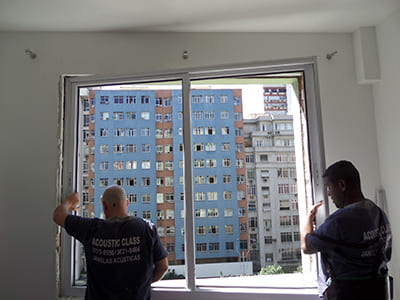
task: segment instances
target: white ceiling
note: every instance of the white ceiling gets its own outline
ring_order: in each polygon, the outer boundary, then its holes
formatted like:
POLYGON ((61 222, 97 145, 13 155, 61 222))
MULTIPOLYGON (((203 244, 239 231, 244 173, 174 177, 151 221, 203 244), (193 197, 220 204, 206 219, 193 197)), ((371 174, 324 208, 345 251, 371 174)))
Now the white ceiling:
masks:
POLYGON ((377 25, 383 21, 391 14, 400 8, 400 0, 238 0, 98 0, 0 0, 0 31, 159 31, 182 32, 351 32, 360 27, 377 25))

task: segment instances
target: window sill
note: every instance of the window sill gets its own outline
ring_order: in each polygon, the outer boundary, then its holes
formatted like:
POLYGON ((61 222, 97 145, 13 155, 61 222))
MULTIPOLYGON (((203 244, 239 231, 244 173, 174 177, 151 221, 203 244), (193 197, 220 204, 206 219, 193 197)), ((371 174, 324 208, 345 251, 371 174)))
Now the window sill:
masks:
POLYGON ((190 291, 185 288, 185 280, 167 280, 158 282, 153 285, 153 299, 203 299, 207 300, 214 299, 228 299, 232 300, 239 299, 241 300, 245 298, 248 300, 255 299, 269 299, 273 300, 292 299, 304 300, 319 299, 316 283, 316 280, 304 274, 283 274, 279 275, 244 276, 232 277, 210 278, 196 279, 197 289, 194 291, 190 291))

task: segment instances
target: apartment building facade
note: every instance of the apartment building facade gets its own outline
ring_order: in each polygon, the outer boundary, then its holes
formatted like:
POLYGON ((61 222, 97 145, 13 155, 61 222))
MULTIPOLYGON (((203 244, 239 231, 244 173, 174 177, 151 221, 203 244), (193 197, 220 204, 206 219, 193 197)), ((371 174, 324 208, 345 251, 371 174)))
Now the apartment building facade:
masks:
MULTIPOLYGON (((168 258, 171 264, 184 264, 184 226, 183 151, 182 96, 180 90, 166 89, 164 90, 91 90, 88 95, 81 97, 83 115, 82 144, 82 191, 86 200, 83 207, 83 215, 91 217, 103 217, 100 199, 103 192, 110 185, 122 185, 126 191, 130 202, 129 214, 151 220, 157 227, 162 241, 170 254, 168 258)), ((244 141, 241 90, 227 89, 223 90, 205 89, 191 91, 192 119, 192 140, 196 259, 197 263, 222 262, 231 262, 249 258, 249 250, 244 141)))
POLYGON ((251 259, 254 263, 254 270, 271 265, 281 265, 285 271, 292 271, 301 265, 299 218, 296 175, 296 161, 294 145, 293 118, 289 115, 280 113, 275 115, 271 114, 263 114, 244 120, 246 162, 248 203, 249 207, 249 234, 251 259))

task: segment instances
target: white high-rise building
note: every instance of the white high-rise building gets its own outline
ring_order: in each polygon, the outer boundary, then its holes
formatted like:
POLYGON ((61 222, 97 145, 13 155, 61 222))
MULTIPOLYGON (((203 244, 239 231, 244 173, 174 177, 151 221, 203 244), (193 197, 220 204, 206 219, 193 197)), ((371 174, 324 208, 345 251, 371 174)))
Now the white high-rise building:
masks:
POLYGON ((250 251, 255 270, 270 265, 280 265, 287 271, 295 270, 301 263, 300 236, 296 173, 296 163, 294 143, 293 118, 289 115, 278 115, 262 114, 253 116, 254 118, 244 120, 245 144, 247 183, 250 251))

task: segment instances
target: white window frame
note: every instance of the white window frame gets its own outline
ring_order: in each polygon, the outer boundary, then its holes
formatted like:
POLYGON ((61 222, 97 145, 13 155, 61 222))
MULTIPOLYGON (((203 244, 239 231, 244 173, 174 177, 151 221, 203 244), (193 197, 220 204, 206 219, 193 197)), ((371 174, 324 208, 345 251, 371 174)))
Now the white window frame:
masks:
MULTIPOLYGON (((79 88, 101 85, 142 83, 154 81, 182 81, 183 99, 183 122, 184 128, 191 128, 191 113, 190 82, 196 80, 224 78, 237 76, 260 75, 293 72, 302 72, 304 79, 304 88, 307 93, 307 99, 306 103, 308 131, 309 145, 310 168, 312 185, 311 193, 313 199, 326 199, 321 175, 325 167, 325 155, 323 146, 322 126, 316 56, 307 58, 291 59, 224 66, 201 68, 170 72, 116 76, 62 76, 61 104, 59 117, 60 129, 59 135, 63 142, 59 144, 59 164, 57 181, 59 185, 57 199, 64 199, 70 191, 79 191, 80 171, 81 167, 76 149, 82 140, 78 111, 83 110, 79 100, 79 88)), ((185 279, 185 292, 190 293, 209 293, 213 295, 214 291, 199 291, 196 285, 195 266, 195 253, 193 200, 192 147, 185 147, 185 185, 184 189, 185 195, 185 260, 186 264, 185 279)), ((76 241, 63 231, 61 230, 60 247, 57 247, 60 261, 59 270, 59 295, 63 297, 83 297, 86 287, 74 285, 74 266, 76 241)), ((191 145, 191 129, 183 134, 184 145, 191 145)), ((325 210, 320 214, 318 222, 325 218, 328 214, 328 206, 325 206, 325 210)), ((230 299, 242 299, 244 294, 236 293, 230 294, 230 299)), ((159 293, 168 293, 168 298, 174 298, 174 293, 182 293, 164 290, 159 293)), ((288 299, 300 299, 302 295, 294 294, 291 298, 288 292, 288 299)))

